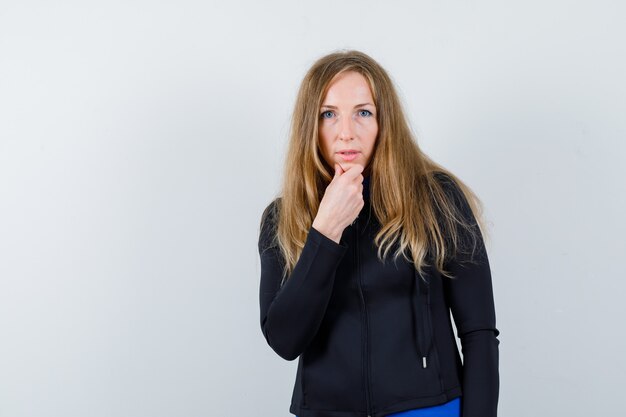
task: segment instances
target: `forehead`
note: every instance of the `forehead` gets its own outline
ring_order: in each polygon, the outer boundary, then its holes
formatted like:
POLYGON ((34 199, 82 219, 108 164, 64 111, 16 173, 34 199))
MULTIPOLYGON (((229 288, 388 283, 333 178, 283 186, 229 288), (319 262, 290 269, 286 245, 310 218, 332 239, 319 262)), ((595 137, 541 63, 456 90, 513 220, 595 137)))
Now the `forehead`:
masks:
POLYGON ((341 73, 334 77, 330 83, 324 98, 323 104, 333 104, 333 102, 340 102, 344 101, 349 102, 357 102, 361 103, 368 102, 373 102, 371 90, 367 79, 360 73, 353 71, 349 71, 347 72, 341 73))

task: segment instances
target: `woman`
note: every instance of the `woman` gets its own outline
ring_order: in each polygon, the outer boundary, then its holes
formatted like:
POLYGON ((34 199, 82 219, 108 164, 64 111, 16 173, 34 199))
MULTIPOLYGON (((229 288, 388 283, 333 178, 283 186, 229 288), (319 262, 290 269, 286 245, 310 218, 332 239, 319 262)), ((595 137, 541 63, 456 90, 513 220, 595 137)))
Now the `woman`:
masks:
POLYGON ((499 388, 499 344, 489 263, 481 231, 481 201, 461 180, 425 155, 412 136, 392 82, 383 68, 369 56, 357 51, 343 51, 326 55, 315 62, 302 81, 294 110, 281 195, 268 205, 261 218, 259 249, 261 262, 260 307, 262 333, 273 350, 286 360, 299 359, 290 412, 300 417, 416 416, 496 417, 499 388), (450 318, 451 311, 462 346, 463 362, 458 351, 450 318))

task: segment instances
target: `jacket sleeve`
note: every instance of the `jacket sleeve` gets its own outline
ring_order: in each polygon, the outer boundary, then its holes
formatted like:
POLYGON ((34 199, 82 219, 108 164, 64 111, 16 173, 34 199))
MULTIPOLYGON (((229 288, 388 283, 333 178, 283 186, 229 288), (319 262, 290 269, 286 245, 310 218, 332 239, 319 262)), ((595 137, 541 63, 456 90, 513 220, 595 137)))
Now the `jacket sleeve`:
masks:
POLYGON ((262 216, 258 246, 261 266, 260 289, 260 321, 262 332, 267 342, 276 353, 286 360, 294 360, 304 351, 316 334, 324 316, 333 288, 336 269, 347 249, 345 245, 337 243, 311 226, 301 254, 291 274, 281 286, 284 260, 275 241, 276 199, 265 210, 262 216))
POLYGON ((468 203, 460 189, 450 181, 444 186, 461 212, 465 221, 471 224, 476 233, 477 238, 474 243, 466 232, 461 232, 461 241, 470 251, 475 243, 473 255, 461 254, 446 263, 445 268, 454 275, 453 279, 443 277, 445 295, 449 303, 461 343, 463 356, 462 399, 462 416, 467 417, 496 417, 499 393, 499 331, 496 327, 496 319, 490 266, 482 235, 468 203))

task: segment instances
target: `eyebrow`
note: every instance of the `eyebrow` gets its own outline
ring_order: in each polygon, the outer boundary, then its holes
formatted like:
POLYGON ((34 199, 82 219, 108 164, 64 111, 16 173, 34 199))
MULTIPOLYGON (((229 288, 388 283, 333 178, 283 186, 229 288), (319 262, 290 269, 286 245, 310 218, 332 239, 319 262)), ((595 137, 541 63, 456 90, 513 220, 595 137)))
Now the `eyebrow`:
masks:
MULTIPOLYGON (((355 105, 354 108, 355 108, 368 105, 375 107, 372 103, 366 102, 368 103, 363 103, 355 105)), ((337 109, 337 107, 332 105, 323 105, 320 107, 325 108, 337 109)))

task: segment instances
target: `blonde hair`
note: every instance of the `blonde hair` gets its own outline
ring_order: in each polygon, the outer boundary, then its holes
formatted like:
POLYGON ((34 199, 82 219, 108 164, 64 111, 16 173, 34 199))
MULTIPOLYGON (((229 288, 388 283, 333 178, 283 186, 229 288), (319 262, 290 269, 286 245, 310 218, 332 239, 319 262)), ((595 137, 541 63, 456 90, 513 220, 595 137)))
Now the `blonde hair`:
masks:
POLYGON ((453 174, 432 160, 421 151, 409 127, 393 82, 383 68, 371 57, 359 51, 350 50, 335 52, 322 57, 315 62, 302 80, 294 107, 280 195, 267 208, 262 215, 261 228, 267 223, 272 227, 273 242, 266 242, 265 247, 277 247, 281 252, 284 269, 283 281, 288 278, 300 256, 323 195, 334 174, 334 167, 329 167, 322 156, 318 138, 319 111, 330 83, 337 74, 353 70, 363 75, 369 84, 377 111, 378 133, 369 167, 371 174, 371 190, 370 197, 373 211, 381 227, 374 240, 380 261, 387 257, 392 246, 397 245, 394 261, 402 254, 422 274, 431 257, 439 273, 450 278, 454 277, 443 268, 448 260, 474 251, 484 226, 482 203, 471 189, 453 174))

